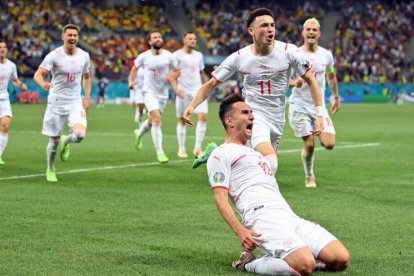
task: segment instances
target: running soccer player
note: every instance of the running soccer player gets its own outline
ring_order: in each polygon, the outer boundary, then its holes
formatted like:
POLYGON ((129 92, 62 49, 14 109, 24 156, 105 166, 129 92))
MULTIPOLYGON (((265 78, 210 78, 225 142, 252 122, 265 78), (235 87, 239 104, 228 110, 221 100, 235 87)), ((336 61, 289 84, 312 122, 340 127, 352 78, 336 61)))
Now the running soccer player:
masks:
MULTIPOLYGON (((333 95, 333 101, 331 109, 332 113, 337 112, 340 108, 340 99, 338 91, 338 85, 334 67, 334 59, 332 53, 326 49, 318 45, 318 41, 321 35, 319 21, 315 18, 310 18, 304 22, 302 33, 304 44, 299 48, 303 55, 311 61, 312 65, 311 73, 314 74, 320 88, 322 101, 322 115, 324 127, 322 132, 318 137, 322 146, 329 150, 334 148, 336 141, 336 134, 334 126, 325 105, 325 88, 327 79, 333 95)), ((302 79, 299 77, 291 81, 292 90, 292 94, 289 100, 289 121, 292 129, 297 137, 301 137, 304 143, 301 155, 305 173, 305 187, 312 188, 317 188, 313 167, 314 161, 314 152, 315 142, 312 133, 316 128, 315 124, 317 112, 309 94, 309 86, 303 83, 302 79)))
MULTIPOLYGON (((188 156, 185 146, 186 134, 186 124, 183 117, 186 107, 189 105, 197 91, 205 81, 204 76, 204 62, 202 53, 194 49, 197 43, 196 36, 193 32, 186 32, 183 37, 183 48, 173 53, 179 63, 180 74, 177 80, 178 84, 178 88, 176 100, 176 115, 178 119, 177 130, 177 136, 179 148, 177 156, 181 158, 187 158, 188 156)), ((202 143, 205 136, 207 124, 208 103, 205 99, 194 111, 198 116, 197 126, 196 127, 195 144, 193 152, 194 156, 197 157, 202 153, 202 143)))
POLYGON ((70 152, 69 143, 80 143, 85 138, 87 125, 86 113, 90 104, 90 96, 92 81, 90 70, 90 58, 88 53, 77 47, 79 39, 80 30, 78 26, 71 24, 63 26, 62 35, 63 46, 57 48, 49 53, 42 62, 39 67, 34 76, 35 82, 42 87, 45 91, 49 91, 46 109, 43 122, 42 134, 46 135, 50 137, 46 150, 47 160, 46 180, 52 182, 57 182, 55 167, 55 159, 58 148, 61 160, 67 162, 70 152), (72 132, 68 135, 63 135, 65 125, 66 121, 72 132), (51 82, 45 81, 45 78, 50 72, 52 76, 51 82), (82 83, 85 95, 82 101, 81 89, 82 83))
POLYGON ((9 81, 11 80, 15 86, 25 91, 27 90, 27 86, 18 78, 17 69, 15 64, 7 58, 8 49, 5 41, 0 41, 0 165, 6 164, 2 158, 2 155, 8 143, 8 134, 12 116, 12 112, 10 103, 9 94, 7 88, 9 81))
MULTIPOLYGON (((318 85, 314 77, 310 72, 311 64, 299 51, 296 46, 275 40, 275 26, 273 13, 268 8, 259 8, 249 12, 246 22, 248 30, 253 40, 252 44, 232 54, 212 73, 212 78, 201 87, 188 107, 184 115, 186 122, 191 125, 190 116, 198 105, 205 100, 220 83, 229 79, 236 71, 244 74, 243 91, 247 102, 254 110, 256 119, 250 146, 261 153, 270 162, 273 173, 277 171, 278 164, 277 153, 285 122, 285 95, 288 88, 291 74, 294 70, 309 84, 310 92, 317 110, 321 110, 322 101, 318 85)), ((204 152, 192 163, 194 168, 207 161, 209 154, 216 144, 209 144, 204 152)), ((323 128, 322 115, 318 113, 314 135, 318 135, 323 128)))
POLYGON ((268 275, 308 275, 316 269, 334 271, 341 271, 347 268, 350 262, 350 256, 346 247, 334 236, 323 227, 315 223, 304 219, 295 214, 280 192, 276 179, 269 160, 247 146, 248 141, 252 136, 255 127, 252 109, 244 102, 244 98, 238 94, 231 94, 222 101, 219 110, 219 116, 226 133, 226 139, 224 143, 213 150, 207 164, 208 177, 214 193, 216 207, 223 219, 230 227, 237 236, 244 251, 239 259, 233 263, 233 267, 239 270, 268 275), (256 258, 252 251, 258 247, 264 256, 256 258), (240 223, 230 203, 231 202, 242 218, 240 223))
POLYGON ((138 123, 138 129, 144 118, 144 111, 145 107, 143 91, 144 79, 144 71, 143 67, 140 67, 137 72, 137 75, 136 82, 135 86, 130 87, 130 101, 133 106, 136 107, 135 111, 134 122, 138 123))
MULTIPOLYGON (((129 76, 129 87, 134 87, 136 83, 137 70, 142 66, 144 69, 144 83, 143 92, 145 105, 149 114, 149 119, 144 121, 141 125, 139 129, 134 130, 136 149, 142 149, 142 137, 147 131, 151 130, 152 139, 156 152, 159 163, 165 163, 169 161, 168 157, 165 155, 162 144, 161 117, 168 100, 168 89, 167 84, 170 80, 170 71, 178 70, 178 63, 172 54, 167 50, 162 48, 163 44, 163 39, 161 33, 157 31, 151 31, 148 37, 148 41, 151 49, 141 54, 135 60, 129 76)), ((175 91, 177 90, 176 83, 171 81, 171 85, 175 91)))

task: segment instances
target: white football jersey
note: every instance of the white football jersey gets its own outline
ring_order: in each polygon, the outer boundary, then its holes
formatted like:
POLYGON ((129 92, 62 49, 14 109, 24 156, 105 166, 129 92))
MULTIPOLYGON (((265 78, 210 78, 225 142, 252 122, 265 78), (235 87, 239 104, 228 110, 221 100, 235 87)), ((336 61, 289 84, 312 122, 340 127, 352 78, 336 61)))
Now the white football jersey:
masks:
POLYGON ((18 78, 16 66, 13 62, 7 59, 6 58, 6 62, 4 64, 0 63, 0 100, 9 99, 9 95, 7 90, 8 84, 10 80, 14 81, 18 78))
POLYGON ((223 188, 228 189, 230 199, 241 215, 246 219, 248 212, 258 208, 274 206, 293 213, 287 202, 280 193, 278 185, 270 167, 269 161, 258 152, 246 146, 230 143, 226 143, 221 145, 213 151, 208 159, 207 166, 209 181, 213 189, 218 188, 223 188))
POLYGON ((170 68, 178 69, 178 63, 172 53, 167 50, 162 49, 161 53, 157 55, 152 54, 151 50, 148 50, 140 55, 134 60, 134 64, 137 68, 142 67, 144 68, 144 84, 143 89, 144 93, 151 93, 160 99, 168 99, 168 88, 167 84, 168 82, 167 78, 170 70, 170 68))
POLYGON ((195 94, 202 85, 200 71, 204 70, 205 66, 204 64, 203 55, 199 51, 193 50, 189 53, 184 52, 183 49, 181 49, 174 52, 174 56, 175 56, 179 64, 179 68, 181 73, 178 79, 178 86, 183 90, 185 94, 195 95, 195 94))
POLYGON ((64 52, 63 45, 50 52, 45 58, 39 66, 51 72, 52 78, 51 82, 54 86, 50 88, 48 97, 49 101, 48 102, 57 105, 65 105, 70 104, 76 101, 80 101, 81 99, 82 82, 83 74, 90 73, 90 58, 88 53, 78 47, 76 55, 69 55, 64 52))
POLYGON ((229 79, 235 72, 239 72, 244 75, 243 86, 243 94, 246 98, 246 102, 254 110, 255 114, 259 114, 265 118, 270 122, 279 123, 285 123, 285 96, 288 89, 289 80, 293 70, 297 72, 302 76, 311 68, 311 64, 299 51, 295 45, 277 41, 275 41, 275 45, 273 50, 268 56, 257 56, 253 54, 251 49, 252 44, 232 54, 227 58, 223 62, 212 74, 218 81, 223 82, 229 79))
MULTIPOLYGON (((325 99, 326 77, 326 72, 327 68, 334 66, 334 59, 332 53, 328 50, 322 47, 318 46, 317 52, 305 52, 302 48, 298 48, 303 54, 306 58, 310 60, 312 64, 312 68, 311 70, 315 77, 319 85, 322 97, 323 104, 325 104, 324 97, 325 99)), ((314 103, 310 93, 309 87, 305 81, 300 88, 293 87, 292 94, 289 100, 290 103, 300 106, 306 106, 314 110, 314 103)), ((296 73, 294 77, 298 77, 296 73)))

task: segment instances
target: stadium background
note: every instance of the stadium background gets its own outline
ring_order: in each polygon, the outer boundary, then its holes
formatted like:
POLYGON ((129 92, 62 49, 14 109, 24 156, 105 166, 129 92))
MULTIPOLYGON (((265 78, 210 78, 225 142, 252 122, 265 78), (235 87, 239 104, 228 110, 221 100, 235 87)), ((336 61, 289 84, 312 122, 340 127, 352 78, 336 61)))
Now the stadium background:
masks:
MULTIPOLYGON (((334 53, 341 97, 344 102, 378 102, 396 101, 399 94, 409 95, 413 90, 414 70, 413 60, 414 52, 413 20, 414 8, 414 1, 257 1, 213 1, 185 0, 161 1, 157 0, 139 1, 124 0, 120 1, 26 1, 1 1, 0 38, 6 40, 9 50, 9 58, 17 64, 19 76, 28 84, 30 91, 37 91, 42 101, 48 95, 32 81, 33 74, 44 57, 49 51, 61 45, 60 32, 62 26, 69 23, 78 24, 82 29, 80 47, 88 51, 91 55, 95 79, 92 94, 95 98, 97 94, 96 82, 105 76, 109 81, 107 92, 108 101, 120 102, 128 97, 127 76, 134 59, 148 48, 146 37, 149 30, 158 29, 164 34, 165 47, 172 52, 181 47, 181 35, 190 30, 195 31, 198 37, 198 46, 205 56, 206 71, 211 72, 226 56, 252 42, 245 30, 243 19, 248 10, 254 7, 265 6, 275 11, 277 34, 276 39, 300 45, 301 41, 300 31, 304 20, 310 17, 317 17, 321 23, 322 34, 320 45, 329 49, 334 53)), ((239 77, 235 75, 234 80, 225 84, 216 91, 214 97, 218 99, 222 98, 225 94, 240 88, 239 77)), ((19 90, 10 85, 12 103, 17 101, 19 90)), ((327 98, 331 94, 328 87, 327 98)), ((170 98, 175 98, 172 90, 170 98)))

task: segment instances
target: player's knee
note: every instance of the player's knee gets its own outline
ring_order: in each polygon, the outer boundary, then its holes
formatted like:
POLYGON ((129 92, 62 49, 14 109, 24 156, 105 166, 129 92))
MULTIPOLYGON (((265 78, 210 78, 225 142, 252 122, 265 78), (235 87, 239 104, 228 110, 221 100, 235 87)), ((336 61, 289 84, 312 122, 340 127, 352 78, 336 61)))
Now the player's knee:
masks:
POLYGON ((342 271, 349 267, 350 263, 350 255, 348 251, 344 251, 337 254, 337 255, 335 259, 334 264, 332 267, 337 271, 342 271))
POLYGON ((300 275, 309 275, 315 270, 316 266, 316 262, 314 258, 304 258, 293 267, 300 275))
POLYGON ((9 129, 9 123, 1 123, 0 127, 0 131, 3 133, 8 133, 9 129))
POLYGON ((321 143, 321 144, 325 149, 330 150, 334 149, 335 145, 335 143, 321 143))
POLYGON ((157 119, 153 119, 155 120, 152 120, 152 124, 150 125, 157 127, 157 126, 161 126, 161 120, 157 119))
POLYGON ((73 131, 74 135, 74 142, 77 143, 81 142, 85 137, 86 133, 86 130, 84 129, 77 129, 73 131))
POLYGON ((201 113, 200 115, 199 113, 198 120, 198 121, 203 122, 207 122, 207 117, 208 119, 207 114, 203 113, 201 113))

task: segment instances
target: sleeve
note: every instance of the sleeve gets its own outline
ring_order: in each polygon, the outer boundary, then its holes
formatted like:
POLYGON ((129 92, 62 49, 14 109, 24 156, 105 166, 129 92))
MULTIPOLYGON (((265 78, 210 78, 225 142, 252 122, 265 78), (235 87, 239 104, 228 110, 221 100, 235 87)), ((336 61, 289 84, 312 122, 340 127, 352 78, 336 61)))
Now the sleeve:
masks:
POLYGON ((134 61, 134 65, 138 68, 143 67, 143 60, 144 58, 142 54, 138 56, 134 61))
POLYGON ((179 64, 178 60, 175 55, 171 54, 170 57, 170 66, 175 69, 179 69, 179 64))
POLYGON ((228 57, 221 63, 219 67, 212 72, 212 76, 218 81, 220 82, 224 82, 230 78, 236 71, 237 69, 236 64, 238 52, 232 54, 228 57))
POLYGON ((86 53, 86 59, 85 64, 83 70, 83 74, 87 74, 91 72, 91 68, 90 68, 91 66, 90 61, 90 57, 88 53, 86 53))
POLYGON ((207 167, 209 182, 213 189, 218 188, 222 188, 229 189, 230 171, 230 162, 227 162, 225 154, 223 149, 217 148, 212 153, 210 157, 208 158, 207 167))
POLYGON ((327 74, 331 74, 335 72, 334 65, 335 61, 333 55, 331 51, 327 51, 327 54, 328 60, 326 72, 327 74))
POLYGON ((54 63, 54 58, 53 60, 54 54, 54 52, 52 52, 48 54, 44 59, 40 65, 40 67, 42 67, 48 71, 51 71, 53 67, 54 63))
POLYGON ((17 69, 16 65, 13 63, 12 66, 12 71, 11 80, 13 80, 13 81, 17 79, 18 78, 17 69))
POLYGON ((294 51, 289 51, 288 54, 289 55, 291 64, 293 69, 297 75, 302 77, 303 76, 312 68, 312 66, 309 60, 297 49, 294 51))
POLYGON ((200 60, 199 65, 200 71, 204 70, 205 68, 204 59, 202 54, 200 52, 200 60))

